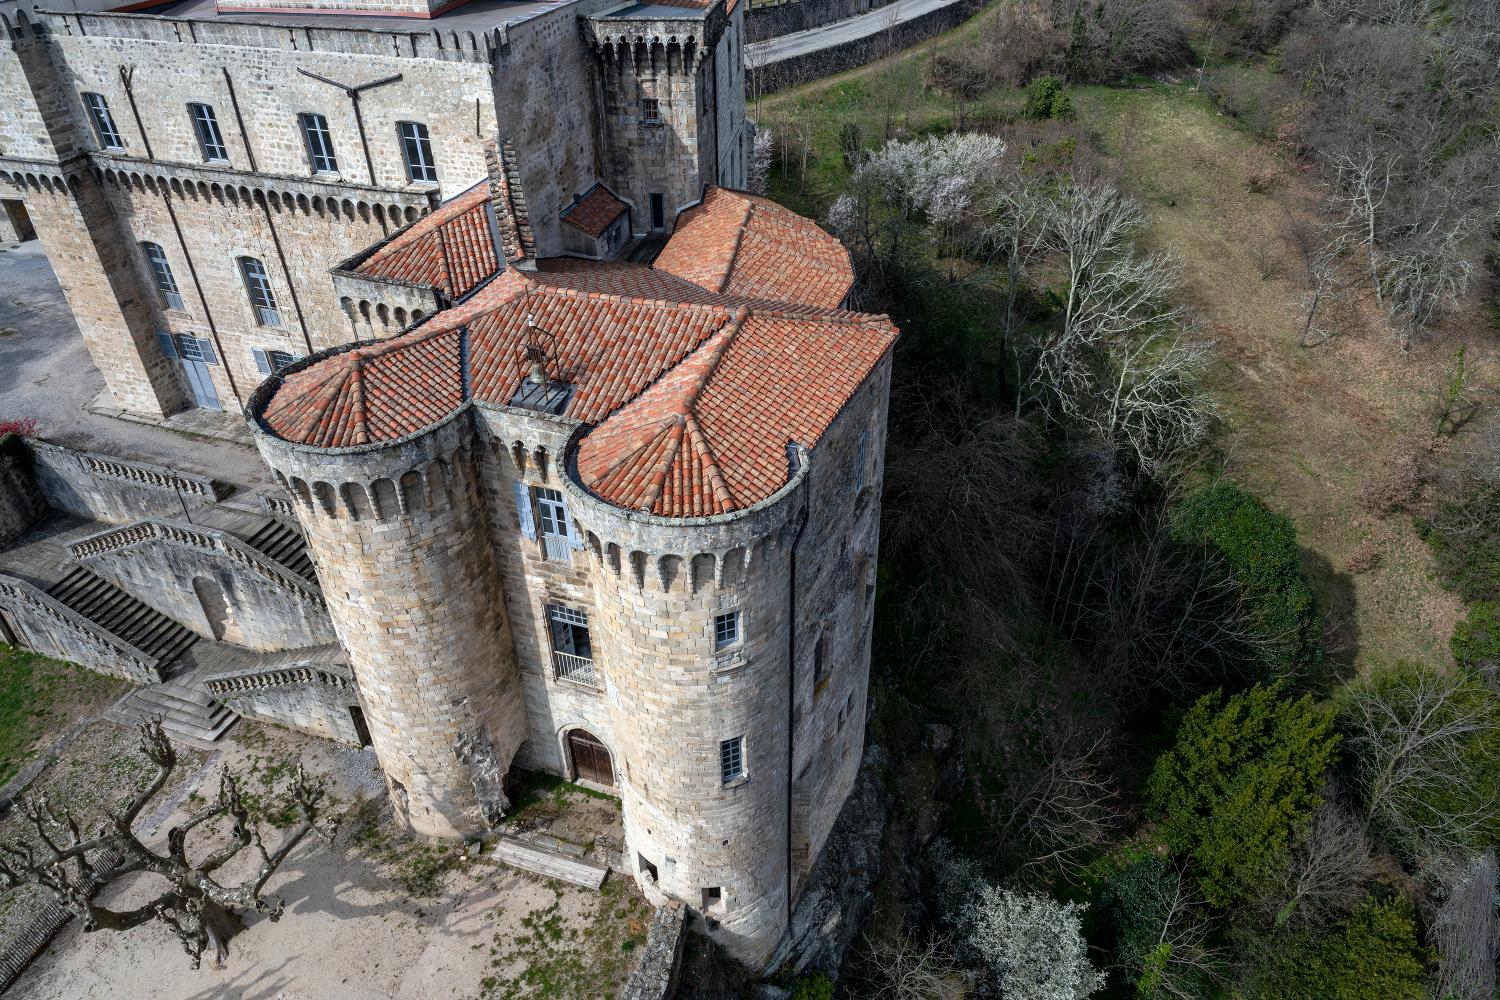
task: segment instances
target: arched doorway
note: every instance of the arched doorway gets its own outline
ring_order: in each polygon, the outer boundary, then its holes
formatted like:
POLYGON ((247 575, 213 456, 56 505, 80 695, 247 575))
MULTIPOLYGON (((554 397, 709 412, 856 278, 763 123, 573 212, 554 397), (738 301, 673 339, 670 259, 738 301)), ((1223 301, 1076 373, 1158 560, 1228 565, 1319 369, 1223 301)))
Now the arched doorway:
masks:
POLYGON ((193 588, 201 606, 212 635, 215 640, 226 640, 237 643, 244 641, 239 625, 222 588, 216 581, 203 577, 196 577, 193 581, 193 588))
POLYGON ((574 729, 567 734, 566 743, 574 778, 578 780, 588 780, 606 787, 614 787, 615 781, 610 753, 602 743, 586 730, 574 729))

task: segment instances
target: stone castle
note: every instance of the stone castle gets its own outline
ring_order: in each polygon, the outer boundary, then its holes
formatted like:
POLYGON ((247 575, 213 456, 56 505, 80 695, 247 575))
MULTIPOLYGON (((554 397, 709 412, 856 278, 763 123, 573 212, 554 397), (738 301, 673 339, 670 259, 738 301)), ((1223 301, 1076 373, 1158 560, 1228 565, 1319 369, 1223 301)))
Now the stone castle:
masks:
POLYGON ((505 817, 512 768, 539 770, 607 789, 623 800, 626 867, 651 901, 684 900, 729 952, 754 965, 768 961, 857 772, 864 731, 890 356, 896 332, 886 319, 844 310, 854 276, 846 250, 812 223, 742 190, 750 144, 743 101, 744 0, 663 3, 382 0, 177 0, 128 12, 8 12, 0 55, 0 196, 34 225, 105 382, 109 405, 145 421, 193 408, 240 410, 280 489, 263 496, 261 517, 230 509, 220 484, 137 463, 34 444, 30 485, 0 455, 0 515, 29 524, 42 503, 116 525, 72 537, 55 581, 0 568, 0 637, 151 684, 172 683, 184 709, 218 704, 375 750, 398 815, 419 837, 480 837, 505 817), (182 650, 206 640, 262 656, 221 673, 182 672, 182 650), (153 614, 172 637, 147 640, 153 614))

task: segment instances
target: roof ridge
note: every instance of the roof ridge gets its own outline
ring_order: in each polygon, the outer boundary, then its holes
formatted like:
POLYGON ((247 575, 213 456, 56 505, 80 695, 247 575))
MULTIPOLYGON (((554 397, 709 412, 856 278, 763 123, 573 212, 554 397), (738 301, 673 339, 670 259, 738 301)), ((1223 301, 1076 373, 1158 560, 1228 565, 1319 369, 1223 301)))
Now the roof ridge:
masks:
MULTIPOLYGON (((574 287, 548 284, 528 276, 529 291, 534 290, 539 294, 548 294, 566 298, 606 300, 643 306, 663 307, 697 312, 728 313, 730 308, 722 303, 705 303, 627 295, 600 289, 583 289, 574 287)), ((661 271, 656 273, 677 277, 669 272, 661 271)), ((654 267, 645 269, 655 271, 654 267)))
POLYGON ((349 376, 350 386, 350 406, 355 424, 355 444, 369 444, 368 416, 364 403, 364 387, 363 370, 365 359, 356 352, 356 359, 349 376))
POLYGON ((714 292, 722 294, 728 286, 735 267, 745 232, 749 225, 754 209, 754 203, 747 199, 741 199, 744 209, 744 213, 735 229, 734 243, 727 258, 727 264, 714 292))
POLYGON ((687 438, 701 454, 705 464, 705 471, 710 488, 715 496, 715 502, 711 505, 716 508, 715 513, 734 509, 736 499, 718 462, 716 454, 694 410, 685 415, 687 438))

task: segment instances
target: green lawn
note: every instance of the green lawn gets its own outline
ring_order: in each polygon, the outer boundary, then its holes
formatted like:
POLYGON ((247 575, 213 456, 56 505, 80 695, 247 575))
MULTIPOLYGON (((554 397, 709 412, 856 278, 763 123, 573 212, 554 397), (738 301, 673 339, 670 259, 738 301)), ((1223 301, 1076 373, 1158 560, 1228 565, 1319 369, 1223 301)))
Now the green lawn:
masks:
POLYGON ((75 721, 101 711, 123 690, 125 682, 95 673, 78 666, 0 644, 0 783, 8 781, 41 749, 75 721))

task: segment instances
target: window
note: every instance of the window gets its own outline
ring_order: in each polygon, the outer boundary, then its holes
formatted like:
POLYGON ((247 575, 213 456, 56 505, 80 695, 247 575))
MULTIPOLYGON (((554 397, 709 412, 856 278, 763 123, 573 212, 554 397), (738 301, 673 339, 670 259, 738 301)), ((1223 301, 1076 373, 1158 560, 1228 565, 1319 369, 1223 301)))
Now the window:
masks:
POLYGON ((97 93, 83 93, 83 97, 100 145, 108 149, 124 149, 124 143, 110 113, 108 106, 103 96, 97 93))
POLYGON ((258 371, 263 374, 278 374, 293 363, 296 359, 292 354, 283 351, 271 349, 252 348, 252 353, 258 371))
POLYGON ((661 124, 660 114, 659 100, 654 97, 645 97, 640 99, 641 120, 645 124, 661 124))
POLYGON ((744 738, 741 736, 720 742, 721 782, 726 785, 746 777, 744 754, 744 738))
POLYGON ((740 642, 740 615, 738 610, 717 615, 714 620, 714 637, 716 650, 721 650, 740 642))
POLYGON ((642 855, 638 854, 638 868, 640 872, 648 878, 650 882, 654 884, 658 881, 658 871, 657 866, 649 861, 642 855))
POLYGON ((164 251, 160 245, 152 242, 142 242, 140 246, 150 266, 158 288, 167 307, 174 310, 184 310, 184 304, 164 251))
POLYGON ((228 163, 229 157, 213 110, 209 105, 200 103, 190 103, 188 107, 203 157, 206 161, 228 163))
POLYGON ((298 115, 312 170, 318 174, 328 174, 337 173, 338 169, 327 121, 322 114, 304 113, 298 115))
POLYGON ((597 679, 593 659, 588 618, 584 611, 561 605, 547 605, 547 616, 552 643, 555 674, 558 678, 597 687, 597 679))
POLYGON ((701 910, 710 913, 721 913, 725 910, 722 890, 722 887, 706 887, 701 890, 701 910))
POLYGON ((206 339, 198 338, 189 335, 177 334, 171 338, 175 344, 178 355, 182 360, 210 364, 218 364, 217 356, 213 349, 212 342, 206 339))
POLYGON ((813 666, 815 687, 824 681, 826 673, 826 659, 827 631, 826 626, 819 636, 814 648, 814 659, 813 666))
POLYGON ((572 543, 572 532, 565 503, 560 491, 538 487, 535 491, 537 511, 540 523, 540 530, 546 558, 556 560, 569 560, 572 543))
POLYGON ((840 732, 852 715, 852 692, 846 697, 846 701, 839 711, 837 723, 837 728, 840 732))
POLYGON ((242 275, 252 307, 256 314, 257 322, 264 326, 280 326, 281 322, 274 295, 265 267, 260 260, 249 257, 242 257, 239 261, 242 275))
POLYGON ((427 182, 436 183, 438 179, 427 125, 415 122, 398 122, 398 130, 404 159, 409 180, 413 182, 427 182))
POLYGON ((660 230, 665 227, 664 196, 660 193, 651 193, 649 196, 651 229, 660 230))

